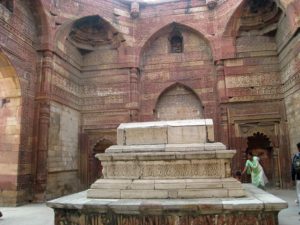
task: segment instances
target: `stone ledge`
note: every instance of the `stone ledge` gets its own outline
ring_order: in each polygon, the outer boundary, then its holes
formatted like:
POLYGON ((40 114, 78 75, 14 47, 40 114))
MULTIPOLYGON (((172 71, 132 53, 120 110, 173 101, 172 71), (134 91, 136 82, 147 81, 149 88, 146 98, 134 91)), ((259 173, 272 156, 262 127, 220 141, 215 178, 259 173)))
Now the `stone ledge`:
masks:
POLYGON ((242 184, 246 192, 246 197, 236 198, 210 198, 212 199, 205 198, 183 199, 157 199, 153 200, 149 199, 95 199, 87 198, 86 191, 63 197, 47 202, 47 206, 56 209, 66 209, 70 210, 74 209, 89 212, 104 213, 109 211, 118 214, 149 214, 153 213, 153 208, 155 208, 155 214, 163 215, 173 211, 191 214, 195 213, 200 214, 207 214, 226 213, 251 211, 251 213, 264 211, 277 212, 288 207, 287 202, 286 202, 275 196, 262 190, 257 188, 250 184, 242 184))
POLYGON ((122 129, 141 128, 164 127, 166 127, 170 126, 174 127, 189 126, 208 126, 208 125, 212 126, 213 124, 213 120, 211 119, 195 119, 193 120, 180 120, 160 121, 143 122, 129 123, 122 123, 118 128, 122 129))
POLYGON ((95 182, 87 192, 87 196, 91 198, 97 198, 101 199, 105 198, 122 199, 134 199, 138 198, 143 199, 147 198, 150 199, 167 199, 182 198, 186 199, 191 198, 196 198, 231 197, 242 197, 246 195, 240 182, 233 178, 217 178, 215 179, 145 179, 141 180, 121 179, 100 179, 95 182))
POLYGON ((114 153, 107 153, 97 154, 96 156, 101 162, 106 161, 122 161, 143 160, 147 161, 164 160, 187 159, 231 159, 237 151, 233 150, 210 150, 208 151, 182 151, 174 152, 176 151, 163 152, 159 151, 151 152, 132 152, 124 153, 126 152, 114 153))
POLYGON ((131 153, 160 152, 189 152, 198 151, 196 152, 203 151, 213 151, 226 150, 226 146, 223 144, 219 142, 215 142, 213 143, 198 143, 176 144, 166 144, 138 145, 114 145, 109 147, 105 152, 106 154, 119 153, 131 153))

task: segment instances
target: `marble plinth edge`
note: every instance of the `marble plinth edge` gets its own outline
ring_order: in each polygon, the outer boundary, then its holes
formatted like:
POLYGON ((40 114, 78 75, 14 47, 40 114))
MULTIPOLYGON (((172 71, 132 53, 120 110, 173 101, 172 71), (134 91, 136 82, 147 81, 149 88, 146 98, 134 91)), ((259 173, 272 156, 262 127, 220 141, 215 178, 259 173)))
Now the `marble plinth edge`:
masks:
POLYGON ((65 224, 84 225, 96 225, 100 224, 107 225, 141 225, 145 224, 170 225, 174 225, 178 224, 183 225, 202 224, 206 225, 217 224, 234 224, 238 225, 255 224, 262 224, 274 225, 278 224, 277 216, 279 211, 287 207, 287 203, 279 198, 272 195, 251 185, 243 185, 246 192, 246 197, 236 198, 205 198, 183 199, 91 199, 86 197, 86 192, 82 192, 57 199, 47 202, 48 206, 54 209, 55 213, 55 225, 65 224))

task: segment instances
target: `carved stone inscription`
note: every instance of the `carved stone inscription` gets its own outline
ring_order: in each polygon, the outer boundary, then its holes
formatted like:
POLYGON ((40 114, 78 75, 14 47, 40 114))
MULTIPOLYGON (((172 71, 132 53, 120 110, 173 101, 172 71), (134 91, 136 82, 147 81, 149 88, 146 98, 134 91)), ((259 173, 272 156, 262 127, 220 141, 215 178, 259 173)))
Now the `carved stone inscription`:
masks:
POLYGON ((187 178, 215 177, 216 178, 225 177, 225 169, 223 160, 192 160, 193 162, 189 160, 179 160, 175 162, 147 161, 149 162, 141 161, 105 162, 103 163, 104 169, 104 178, 134 178, 136 179, 143 178, 145 179, 150 178, 187 178))

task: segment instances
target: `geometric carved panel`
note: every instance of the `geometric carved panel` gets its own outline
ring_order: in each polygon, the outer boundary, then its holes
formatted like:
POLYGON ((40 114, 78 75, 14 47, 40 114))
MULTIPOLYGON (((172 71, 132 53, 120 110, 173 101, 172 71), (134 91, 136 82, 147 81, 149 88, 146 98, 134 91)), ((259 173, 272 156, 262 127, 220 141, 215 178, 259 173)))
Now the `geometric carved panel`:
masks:
POLYGON ((240 137, 247 137, 251 136, 255 133, 259 132, 264 134, 270 137, 275 136, 277 132, 276 131, 276 123, 272 121, 273 122, 252 122, 240 124, 239 125, 238 133, 240 137))

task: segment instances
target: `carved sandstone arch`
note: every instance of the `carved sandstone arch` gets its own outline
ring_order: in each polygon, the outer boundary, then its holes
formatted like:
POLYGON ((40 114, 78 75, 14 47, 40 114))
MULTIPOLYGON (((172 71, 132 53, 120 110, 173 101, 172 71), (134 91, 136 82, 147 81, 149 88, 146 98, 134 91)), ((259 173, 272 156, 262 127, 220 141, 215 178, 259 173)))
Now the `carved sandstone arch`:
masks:
POLYGON ((155 116, 157 120, 174 120, 191 119, 195 119, 204 118, 203 113, 203 107, 200 100, 193 90, 181 84, 177 83, 172 85, 162 92, 157 101, 155 109, 155 116))
POLYGON ((1 190, 0 197, 6 203, 4 204, 16 205, 18 201, 17 198, 17 178, 19 171, 18 171, 21 128, 21 90, 18 78, 15 70, 4 53, 0 50, 0 138, 0 156, 0 167, 2 168, 0 171, 0 188, 1 190), (16 196, 14 197, 8 197, 6 196, 16 196))

